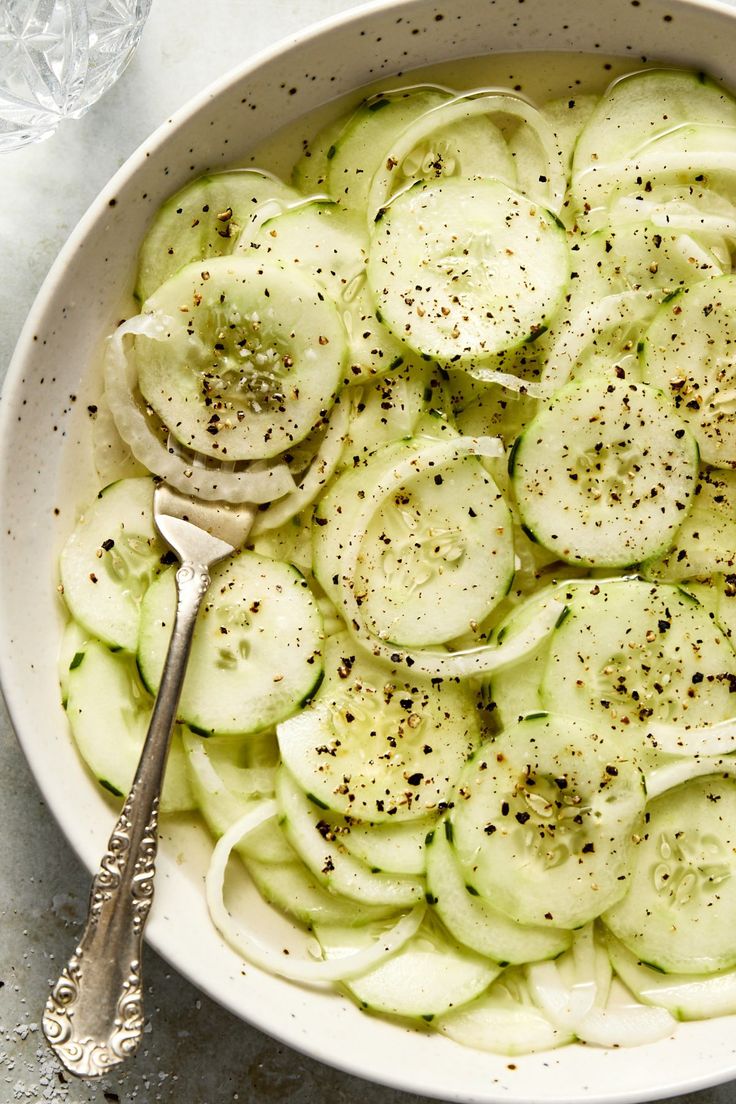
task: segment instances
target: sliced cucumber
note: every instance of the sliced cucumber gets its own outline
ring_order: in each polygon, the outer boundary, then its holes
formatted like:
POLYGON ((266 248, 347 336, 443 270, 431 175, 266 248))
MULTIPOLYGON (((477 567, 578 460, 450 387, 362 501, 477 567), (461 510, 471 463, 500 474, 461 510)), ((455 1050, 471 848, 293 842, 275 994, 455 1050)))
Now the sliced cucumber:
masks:
MULTIPOLYGON (((322 620, 304 577, 292 566, 244 551, 214 567, 212 583, 195 628, 191 656, 179 707, 179 717, 199 732, 225 734, 256 733, 290 716, 316 688, 322 676, 322 620)), ((176 607, 174 570, 161 574, 147 592, 142 606, 138 661, 145 683, 153 689, 158 688, 176 607)))
POLYGON ((317 924, 338 925, 342 927, 358 927, 394 916, 397 912, 392 906, 362 904, 353 899, 342 897, 325 888, 294 852, 292 861, 264 862, 250 857, 246 859, 246 867, 254 883, 266 901, 310 928, 317 924))
POLYGON ((367 208, 369 188, 374 174, 384 163, 391 143, 410 123, 426 111, 451 97, 450 91, 435 85, 420 85, 373 94, 360 105, 335 141, 327 171, 327 184, 330 195, 363 222, 367 208))
POLYGON ((240 169, 201 177, 186 186, 167 201, 159 210, 141 246, 135 295, 143 303, 171 276, 186 264, 232 253, 243 229, 270 215, 299 199, 298 194, 271 174, 254 169, 240 169))
POLYGON ((141 393, 177 440, 189 448, 224 461, 255 460, 273 457, 304 439, 330 406, 341 382, 346 350, 346 335, 336 307, 315 280, 299 270, 287 272, 275 263, 242 256, 215 259, 187 266, 164 284, 145 304, 144 309, 161 328, 157 336, 136 335, 133 349, 141 393))
POLYGON ((251 238, 247 251, 256 252, 259 259, 276 262, 288 271, 295 268, 303 270, 318 281, 338 307, 348 336, 349 358, 346 368, 346 382, 356 382, 362 378, 387 371, 404 354, 404 348, 376 316, 366 283, 368 244, 366 230, 335 201, 320 200, 301 205, 265 222, 251 238))
MULTIPOLYGON (((324 888, 295 852, 274 817, 242 838, 236 848, 259 892, 271 904, 309 926, 318 921, 346 926, 366 923, 394 914, 391 906, 361 906, 354 900, 341 897, 324 888)), ((236 737, 204 739, 184 728, 182 735, 193 791, 197 805, 214 836, 218 838, 264 796, 275 791, 275 768, 240 765, 240 760, 252 761, 253 757, 249 743, 258 744, 257 739, 245 742, 236 737)))
MULTIPOLYGON (((483 621, 507 593, 515 571, 511 514, 497 486, 478 459, 466 456, 440 468, 433 467, 418 473, 381 502, 365 520, 365 535, 361 543, 354 580, 344 579, 343 555, 364 509, 366 492, 395 464, 397 446, 390 446, 370 456, 365 464, 341 474, 319 504, 313 538, 316 575, 329 595, 340 604, 342 587, 352 586, 360 598, 367 625, 381 638, 403 646, 418 647, 449 642, 483 621)), ((401 444, 397 449, 408 455, 422 443, 414 439, 401 444)))
MULTIPOLYGON (((88 641, 68 675, 67 715, 75 742, 84 761, 101 786, 116 797, 124 797, 130 789, 148 728, 153 703, 140 682, 133 659, 123 654, 114 654, 97 641, 88 641)), ((161 813, 173 813, 191 810, 195 805, 179 731, 175 731, 170 749, 161 802, 161 813)))
POLYGON ((643 962, 667 973, 703 974, 736 966, 736 930, 732 922, 736 901, 736 780, 713 776, 691 781, 665 793, 648 804, 646 832, 639 837, 633 852, 633 871, 627 895, 604 914, 603 920, 616 937, 643 962))
POLYGON ((490 986, 489 990, 474 1001, 437 1019, 434 1025, 439 1031, 463 1046, 506 1056, 514 1056, 549 1050, 573 1042, 575 1033, 557 1027, 533 1004, 522 971, 507 970, 490 986))
POLYGON ((470 949, 503 965, 533 961, 555 957, 571 946, 571 933, 566 930, 517 923, 499 910, 489 901, 471 892, 466 885, 451 842, 450 821, 444 820, 432 833, 427 846, 427 884, 429 899, 434 904, 436 913, 454 939, 470 949))
POLYGON ((722 467, 736 467, 736 374, 733 351, 736 340, 736 276, 726 276, 688 286, 677 297, 663 305, 647 332, 643 352, 643 371, 646 379, 662 389, 670 396, 679 415, 697 439, 703 461, 722 467))
POLYGON ((602 582, 592 587, 575 587, 567 603, 568 612, 550 639, 549 656, 542 683, 542 701, 557 710, 615 727, 635 738, 631 726, 645 726, 651 721, 671 722, 694 728, 733 716, 734 704, 731 686, 736 670, 736 654, 724 633, 698 601, 678 587, 627 579, 602 582))
POLYGON ((623 757, 615 742, 587 721, 546 714, 529 716, 476 751, 459 779, 450 816, 454 846, 467 885, 518 923, 565 928, 578 927, 621 898, 627 888, 632 834, 638 828, 645 802, 643 777, 629 756, 623 757))
MULTIPOLYGON (((420 473, 377 508, 362 543, 354 584, 365 598, 362 604, 367 625, 379 636, 403 646, 414 647, 444 643, 478 627, 501 601, 509 589, 515 572, 511 515, 499 488, 478 459, 466 458, 446 466, 443 470, 420 473)), ((321 518, 330 516, 323 500, 321 518)), ((329 524, 320 531, 329 539, 329 524)), ((370 462, 364 474, 371 479, 370 462)))
POLYGON ((696 442, 681 420, 672 413, 663 395, 651 386, 595 377, 566 386, 544 407, 520 437, 513 456, 513 487, 523 521, 535 538, 569 562, 600 566, 625 567, 666 551, 685 517, 697 482, 698 454, 696 442))
POLYGON ((732 643, 736 638, 736 574, 730 573, 726 575, 717 574, 705 579, 688 579, 682 587, 699 601, 710 618, 718 623, 732 643))
POLYGON ((60 559, 60 575, 65 600, 74 617, 87 632, 112 647, 135 653, 137 645, 141 601, 149 585, 170 560, 153 524, 153 480, 147 476, 122 480, 104 489, 84 512, 62 551, 60 559))
POLYGON ((725 242, 713 242, 683 230, 660 225, 643 219, 612 221, 612 229, 608 237, 615 256, 630 287, 652 292, 654 304, 691 283, 719 277, 731 267, 725 242))
POLYGON ((424 883, 419 877, 392 875, 372 868, 348 852, 323 817, 321 807, 310 794, 304 794, 287 769, 282 766, 277 773, 277 796, 282 813, 282 825, 291 845, 305 864, 323 886, 338 894, 364 904, 390 906, 395 909, 409 907, 424 898, 424 883))
POLYGON ((417 676, 409 681, 406 671, 386 665, 363 652, 346 633, 328 639, 325 646, 325 680, 312 704, 277 729, 282 759, 304 790, 319 807, 359 820, 378 823, 420 820, 437 813, 447 801, 466 758, 476 746, 480 736, 478 715, 471 691, 452 682, 417 676))
POLYGON ((736 124, 736 104, 726 91, 702 74, 674 69, 652 69, 619 78, 610 86, 579 136, 573 160, 571 190, 580 211, 584 210, 585 202, 594 207, 605 201, 605 195, 619 183, 622 165, 633 159, 644 144, 669 133, 682 124, 736 124))
MULTIPOLYGON (((275 788, 275 766, 252 766, 249 743, 257 744, 257 738, 245 740, 239 737, 215 737, 205 738, 184 727, 182 731, 182 741, 186 757, 191 785, 197 805, 208 828, 217 840, 249 809, 264 797, 272 796, 275 788)), ((236 848, 242 858, 252 858, 271 863, 294 861, 295 856, 278 825, 273 818, 244 837, 236 848)))
POLYGON ((348 437, 343 454, 342 467, 355 468, 377 449, 414 434, 419 420, 436 393, 438 381, 432 366, 424 363, 404 363, 401 357, 402 363, 376 380, 364 384, 347 392, 351 399, 348 437))
MULTIPOLYGON (((514 392, 499 383, 485 382, 475 378, 463 369, 450 370, 447 389, 456 427, 461 434, 471 436, 499 436, 509 448, 536 410, 536 400, 522 391, 514 392)), ((526 362, 519 365, 521 375, 525 369, 533 376, 531 353, 529 358, 521 358, 526 362)), ((501 478, 494 468, 494 477, 501 486, 501 478)))
MULTIPOLYGON (((521 109, 523 116, 536 110, 518 97, 495 90, 462 94, 428 109, 392 139, 374 173, 367 198, 367 217, 370 226, 389 200, 417 183, 460 178, 492 177, 511 187, 517 186, 517 175, 514 162, 502 133, 492 120, 494 115, 512 115, 521 109)), ((537 192, 539 188, 540 169, 537 155, 537 192)))
POLYGON ((323 126, 312 138, 304 143, 303 152, 293 167, 291 176, 292 184, 304 195, 326 193, 330 162, 335 155, 337 142, 349 121, 342 115, 323 126))
MULTIPOLYGON (((501 971, 497 965, 456 945, 430 920, 425 920, 419 931, 408 943, 385 962, 345 984, 363 1008, 396 1016, 429 1020, 454 1008, 464 1005, 484 991, 501 971)), ((327 959, 336 958, 367 945, 378 933, 374 926, 344 930, 316 924, 314 930, 327 959)))
POLYGON ((664 973, 647 965, 609 933, 608 938, 608 950, 615 971, 635 996, 644 1003, 666 1008, 680 1021, 707 1019, 717 1016, 736 1014, 736 970, 732 969, 703 975, 664 973))
POLYGON ((66 709, 68 696, 68 681, 70 671, 80 664, 83 658, 85 647, 90 638, 90 634, 86 631, 75 621, 71 619, 65 628, 62 638, 58 659, 58 669, 62 706, 66 709))
POLYGON ((452 178, 437 185, 417 185, 395 197, 377 224, 369 247, 368 282, 383 320, 409 347, 422 354, 451 363, 476 361, 515 347, 539 333, 561 305, 569 275, 570 267, 566 235, 551 213, 496 180, 484 179, 473 181, 452 178))
POLYGON ((691 510, 678 532, 674 543, 665 555, 645 564, 642 570, 647 578, 677 582, 685 579, 706 577, 719 573, 733 572, 736 568, 736 472, 723 469, 704 469, 701 474, 695 489, 691 510))
MULTIPOLYGON (((544 709, 541 696, 541 684, 549 652, 550 639, 546 638, 519 664, 494 674, 490 681, 490 693, 496 709, 501 728, 517 723, 525 713, 536 712, 544 709)), ((552 602, 567 602, 572 595, 567 583, 541 589, 524 600, 494 629, 493 639, 501 644, 529 627, 552 602)))
POLYGON ((349 852, 373 869, 379 869, 393 874, 408 875, 424 875, 426 866, 426 842, 428 834, 434 825, 434 819, 401 821, 394 823, 381 823, 377 824, 357 822, 350 818, 338 818, 338 830, 342 829, 340 840, 349 852))
MULTIPOLYGON (((580 133, 590 120, 600 100, 599 96, 591 93, 566 96, 546 102, 541 108, 542 114, 550 125, 556 137, 565 166, 570 171, 580 133)), ((524 134, 523 130, 513 137, 512 149, 519 159, 517 141, 524 134)))
POLYGON ((311 527, 308 519, 309 511, 307 508, 304 515, 296 515, 281 525, 258 533, 252 541, 252 549, 259 555, 291 564, 308 577, 312 568, 312 544, 311 527))

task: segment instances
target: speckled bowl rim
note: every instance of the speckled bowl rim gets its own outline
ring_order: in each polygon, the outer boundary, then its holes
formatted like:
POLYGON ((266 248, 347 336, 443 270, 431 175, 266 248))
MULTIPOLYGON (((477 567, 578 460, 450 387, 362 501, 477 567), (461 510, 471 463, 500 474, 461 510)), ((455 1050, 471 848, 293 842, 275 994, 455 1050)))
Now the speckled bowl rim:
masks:
MULTIPOLYGON (((25 325, 4 385, 0 415, 0 675, 12 721, 39 786, 68 840, 89 868, 95 867, 112 822, 111 809, 75 759, 58 702, 55 658, 60 621, 53 585, 53 555, 44 536, 55 515, 56 487, 53 476, 64 450, 61 440, 71 424, 69 390, 79 379, 62 354, 72 351, 86 365, 97 338, 99 319, 90 324, 90 287, 107 275, 107 307, 121 295, 130 274, 101 264, 106 240, 123 242, 122 204, 137 179, 151 177, 151 165, 162 167, 169 153, 238 92, 247 107, 254 88, 269 89, 263 73, 272 73, 270 93, 294 117, 299 114, 289 102, 288 65, 314 59, 302 110, 387 73, 447 57, 482 52, 484 30, 497 50, 583 47, 638 58, 643 26, 653 53, 725 75, 736 87, 736 64, 727 45, 736 38, 736 8, 716 0, 589 0, 585 7, 576 0, 487 0, 456 0, 447 6, 430 0, 403 0, 362 6, 323 21, 261 53, 210 86, 158 129, 115 175, 76 228, 52 268, 25 325), (352 64, 353 79, 330 86, 317 76, 320 63, 352 64), (465 40, 452 25, 459 18, 478 33, 465 40), (357 53, 350 58, 342 51, 349 37, 357 53), (79 280, 80 264, 89 266, 87 281, 79 280), (28 402, 34 407, 28 444, 28 402), (29 564, 37 584, 28 592, 29 564), (376 46, 386 35, 392 38, 390 46, 376 46), (450 35, 439 49, 439 33, 450 35)), ((311 1056, 353 1074, 411 1092, 475 1104, 628 1104, 691 1091, 736 1077, 736 1022, 732 1018, 681 1027, 676 1039, 626 1052, 574 1048, 509 1060, 465 1050, 438 1036, 430 1037, 378 1019, 364 1017, 345 999, 293 986, 242 965, 208 926, 196 864, 196 840, 165 831, 148 940, 174 967, 236 1015, 311 1056), (192 846, 182 870, 173 849, 192 846)), ((179 171, 148 196, 151 210, 183 179, 179 171)), ((238 153, 233 145, 222 164, 238 153)))

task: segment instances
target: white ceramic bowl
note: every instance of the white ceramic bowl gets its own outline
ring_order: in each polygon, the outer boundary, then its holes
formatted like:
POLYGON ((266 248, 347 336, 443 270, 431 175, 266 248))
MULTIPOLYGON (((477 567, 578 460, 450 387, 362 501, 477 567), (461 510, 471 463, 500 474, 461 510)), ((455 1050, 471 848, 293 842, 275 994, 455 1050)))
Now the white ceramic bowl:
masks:
MULTIPOLYGON (((669 60, 708 71, 736 86, 736 9, 722 3, 675 0, 453 0, 400 0, 351 12, 285 43, 220 81, 153 135, 119 172, 87 214, 55 264, 32 311, 7 378, 0 428, 0 659, 4 689, 15 727, 44 796, 74 848, 92 870, 101 852, 112 822, 111 807, 83 770, 70 741, 59 699, 56 670, 61 617, 55 586, 55 558, 59 542, 72 525, 76 503, 63 462, 76 426, 70 395, 81 394, 81 379, 130 285, 136 250, 148 219, 168 194, 196 173, 235 161, 277 126, 350 89, 407 68, 494 51, 584 51, 628 56, 634 68, 644 57, 669 60)), ((657 1099, 736 1077, 736 1023, 731 1019, 682 1025, 672 1039, 636 1049, 613 1051, 573 1047, 510 1061, 460 1048, 441 1036, 418 1033, 363 1014, 341 996, 288 984, 244 965, 214 932, 205 909, 201 880, 209 847, 200 830, 181 824, 164 828, 155 903, 148 930, 151 943, 183 974, 240 1017, 321 1060, 367 1078, 423 1094, 459 1101, 594 1104, 657 1099)), ((257 909, 255 923, 266 923, 257 909)))

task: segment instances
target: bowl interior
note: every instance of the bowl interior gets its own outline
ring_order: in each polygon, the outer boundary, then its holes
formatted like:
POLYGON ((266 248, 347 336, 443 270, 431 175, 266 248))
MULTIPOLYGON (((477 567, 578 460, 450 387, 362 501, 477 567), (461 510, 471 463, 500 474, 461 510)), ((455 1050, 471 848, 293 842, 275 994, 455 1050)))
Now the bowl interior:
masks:
MULTIPOLYGON (((85 411, 95 394, 86 369, 98 355, 100 340, 120 316, 129 294, 138 243, 153 212, 178 185, 205 170, 240 162, 279 127, 356 88, 414 68, 487 53, 562 51, 621 56, 629 69, 652 57, 706 70, 736 86, 736 60, 732 48, 735 12, 728 5, 656 0, 518 0, 455 0, 447 7, 433 0, 405 0, 364 8, 327 23, 271 51, 220 82, 153 135, 115 177, 85 217, 52 270, 27 322, 6 382, 0 428, 0 664, 4 690, 18 735, 43 793, 70 842, 91 869, 95 866, 112 823, 112 808, 87 776, 72 747, 59 701, 56 666, 63 616, 56 590, 55 562, 60 544, 73 525, 78 505, 97 490, 91 468, 85 411)), ((245 965, 219 938, 208 919, 201 885, 211 845, 197 824, 183 819, 164 824, 155 903, 148 931, 151 942, 182 973, 244 1019, 324 1061, 363 1076, 415 1092, 462 1101, 609 1102, 654 1099, 725 1080, 736 1075, 733 1024, 727 1020, 681 1025, 674 1039, 624 1052, 577 1047, 510 1060, 461 1048, 447 1040, 364 1015, 336 993, 294 986, 245 965)), ((253 924, 273 938, 273 915, 254 900, 253 924)), ((292 938, 286 923, 279 934, 292 938)))

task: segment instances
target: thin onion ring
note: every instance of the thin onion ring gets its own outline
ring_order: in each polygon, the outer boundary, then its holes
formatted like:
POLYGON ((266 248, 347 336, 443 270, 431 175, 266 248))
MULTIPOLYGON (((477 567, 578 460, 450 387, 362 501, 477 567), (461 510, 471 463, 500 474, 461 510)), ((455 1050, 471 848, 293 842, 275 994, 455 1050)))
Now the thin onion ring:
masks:
POLYGON ((447 441, 432 441, 424 448, 399 462, 365 494, 356 524, 346 543, 342 571, 340 576, 342 604, 348 629, 355 638, 374 655, 395 663, 405 663, 411 668, 426 674, 460 678, 489 673, 517 662, 551 632, 564 608, 561 602, 551 602, 529 626, 507 643, 485 645, 457 652, 433 651, 428 649, 408 650, 389 643, 373 632, 366 624, 355 594, 354 582, 362 543, 372 516, 386 498, 396 489, 423 470, 471 455, 496 458, 503 454, 503 447, 499 439, 460 437, 447 441))
MULTIPOLYGON (((547 162, 541 166, 539 177, 547 181, 546 196, 536 195, 528 197, 539 203, 544 202, 556 215, 562 210, 566 188, 566 175, 553 130, 538 108, 522 97, 503 90, 489 88, 458 95, 450 101, 429 109, 417 120, 409 124, 397 138, 389 150, 392 160, 401 161, 417 143, 437 130, 479 115, 505 114, 520 118, 537 136, 547 162)), ((380 171, 373 177, 366 206, 371 224, 377 212, 399 195, 401 191, 388 198, 385 192, 386 174, 380 171)))
POLYGON ((295 490, 276 501, 266 510, 258 514, 251 529, 251 536, 255 537, 264 532, 274 529, 290 520, 313 502, 336 470, 341 458, 348 431, 350 412, 349 405, 338 398, 332 410, 322 442, 307 471, 295 490))
POLYGON ((652 800, 672 788, 694 779, 709 775, 731 776, 736 775, 736 757, 728 758, 706 755, 700 756, 696 755, 652 769, 645 777, 647 800, 652 800))
POLYGON ((417 905, 369 947, 343 958, 319 961, 297 960, 261 943, 253 934, 242 928, 227 910, 224 899, 224 881, 227 864, 232 850, 246 835, 279 814, 279 806, 275 800, 269 800, 243 815, 224 834, 215 846, 205 880, 207 906, 214 925, 229 944, 250 963, 267 971, 290 980, 310 983, 336 982, 356 977, 384 961, 406 944, 419 928, 426 910, 424 901, 417 905))
POLYGON ((109 339, 104 368, 105 394, 118 432, 136 458, 150 470, 181 492, 209 501, 265 503, 275 500, 295 490, 295 484, 287 465, 282 461, 256 462, 241 470, 200 466, 195 462, 189 462, 170 449, 155 432, 148 418, 135 399, 134 369, 124 347, 124 338, 129 335, 141 334, 155 338, 162 332, 153 316, 142 314, 133 317, 119 327, 109 339))

